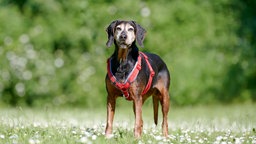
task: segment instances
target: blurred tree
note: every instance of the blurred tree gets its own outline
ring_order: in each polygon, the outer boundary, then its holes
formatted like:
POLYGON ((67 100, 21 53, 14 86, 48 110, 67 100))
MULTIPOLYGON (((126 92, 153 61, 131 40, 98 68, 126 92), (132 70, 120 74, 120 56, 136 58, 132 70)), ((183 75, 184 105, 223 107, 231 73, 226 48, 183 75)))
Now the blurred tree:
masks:
POLYGON ((23 12, 25 4, 29 1, 27 0, 3 0, 3 4, 9 5, 13 5, 11 4, 17 5, 17 6, 22 14, 23 12))
POLYGON ((165 61, 170 69, 172 78, 171 87, 171 101, 178 105, 183 105, 212 103, 256 100, 256 23, 255 12, 256 8, 254 0, 229 0, 205 1, 193 0, 189 1, 171 0, 162 0, 156 1, 150 0, 132 1, 100 0, 79 0, 75 1, 57 0, 1 0, 0 6, 0 102, 15 106, 20 105, 36 106, 47 105, 71 105, 93 107, 100 105, 105 105, 106 95, 104 80, 106 72, 106 59, 113 52, 113 48, 105 49, 106 35, 104 30, 110 22, 116 19, 131 19, 136 21, 148 30, 145 42, 145 48, 141 51, 148 51, 159 54, 165 61))
POLYGON ((233 4, 235 4, 235 9, 236 7, 239 11, 240 26, 238 30, 238 35, 240 39, 240 43, 241 49, 240 51, 241 55, 241 60, 239 61, 241 66, 246 68, 244 76, 245 76, 245 86, 244 88, 250 91, 252 99, 256 102, 256 14, 255 16, 256 10, 256 1, 252 0, 247 0, 243 1, 236 1, 238 2, 233 4))
POLYGON ((256 98, 256 14, 255 16, 256 10, 256 1, 252 0, 246 0, 242 1, 236 0, 237 1, 232 1, 231 5, 232 11, 236 12, 237 17, 237 21, 239 25, 237 29, 237 36, 238 42, 236 46, 231 49, 237 56, 238 54, 238 59, 232 63, 230 65, 227 69, 227 75, 224 80, 223 85, 221 90, 222 92, 220 96, 220 100, 227 102, 235 99, 240 96, 240 99, 250 96, 255 102, 256 98))

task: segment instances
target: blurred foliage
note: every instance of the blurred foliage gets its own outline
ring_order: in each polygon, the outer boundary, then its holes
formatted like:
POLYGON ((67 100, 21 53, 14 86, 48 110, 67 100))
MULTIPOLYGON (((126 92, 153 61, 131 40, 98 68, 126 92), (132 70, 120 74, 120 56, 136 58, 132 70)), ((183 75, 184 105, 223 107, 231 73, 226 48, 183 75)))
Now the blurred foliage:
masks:
POLYGON ((172 103, 179 105, 202 104, 225 102, 225 103, 249 101, 256 101, 256 2, 252 0, 219 0, 213 1, 207 0, 203 1, 195 0, 186 1, 174 0, 161 0, 157 1, 149 0, 139 1, 133 0, 129 1, 103 0, 78 0, 74 1, 60 0, 1 0, 0 5, 0 82, 0 103, 14 106, 21 105, 36 106, 69 105, 91 107, 98 105, 105 106, 106 94, 104 79, 106 72, 106 59, 113 53, 113 48, 107 49, 105 45, 107 39, 105 29, 112 20, 119 19, 135 20, 147 30, 147 34, 143 51, 148 51, 159 54, 167 64, 171 72, 172 80, 170 90, 172 103))

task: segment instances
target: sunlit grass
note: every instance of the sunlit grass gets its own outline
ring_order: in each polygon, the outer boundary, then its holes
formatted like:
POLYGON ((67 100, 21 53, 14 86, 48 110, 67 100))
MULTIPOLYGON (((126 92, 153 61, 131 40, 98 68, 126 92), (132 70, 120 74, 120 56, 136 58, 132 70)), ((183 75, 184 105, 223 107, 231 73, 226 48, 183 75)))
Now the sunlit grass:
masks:
POLYGON ((141 143, 212 143, 220 143, 224 144, 233 143, 252 143, 256 144, 256 120, 255 105, 251 104, 244 104, 242 105, 218 106, 204 106, 177 108, 171 108, 169 115, 169 137, 167 138, 162 137, 161 132, 161 122, 162 118, 160 112, 158 126, 153 126, 153 119, 152 108, 148 106, 143 106, 143 116, 144 124, 143 135, 141 139, 137 140, 133 139, 133 134, 134 116, 132 112, 132 107, 127 106, 123 107, 118 105, 115 117, 113 138, 109 139, 105 139, 104 135, 106 112, 105 108, 89 109, 59 108, 27 109, 18 108, 2 109, 0 111, 0 143, 27 143, 31 144, 48 143, 46 144, 55 143, 141 143))

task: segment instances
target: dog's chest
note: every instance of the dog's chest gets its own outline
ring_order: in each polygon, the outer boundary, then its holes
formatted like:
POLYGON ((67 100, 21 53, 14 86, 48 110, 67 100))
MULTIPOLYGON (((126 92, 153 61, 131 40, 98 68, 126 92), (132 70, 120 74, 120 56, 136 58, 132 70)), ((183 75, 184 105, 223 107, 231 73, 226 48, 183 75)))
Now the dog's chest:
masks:
POLYGON ((130 62, 123 62, 119 64, 119 65, 116 69, 114 75, 119 82, 124 83, 128 77, 131 72, 133 67, 135 67, 130 63, 132 62, 128 63, 130 62))

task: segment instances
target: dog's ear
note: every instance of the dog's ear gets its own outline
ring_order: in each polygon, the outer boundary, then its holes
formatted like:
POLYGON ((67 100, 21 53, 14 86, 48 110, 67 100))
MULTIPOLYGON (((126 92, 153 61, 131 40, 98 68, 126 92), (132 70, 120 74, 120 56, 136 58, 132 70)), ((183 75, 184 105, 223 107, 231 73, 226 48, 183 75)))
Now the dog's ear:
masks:
POLYGON ((110 47, 112 44, 114 40, 114 29, 118 20, 116 20, 112 22, 111 23, 107 28, 106 31, 108 35, 108 40, 106 44, 107 47, 110 47))
POLYGON ((147 31, 138 24, 134 21, 132 21, 136 27, 136 40, 138 44, 142 47, 144 47, 144 46, 143 42, 145 37, 146 32, 147 31))

